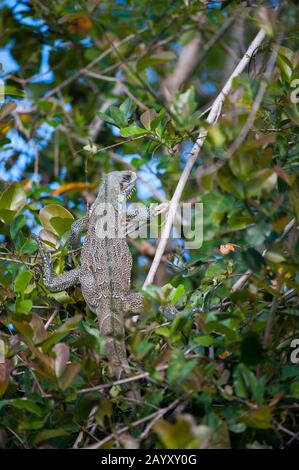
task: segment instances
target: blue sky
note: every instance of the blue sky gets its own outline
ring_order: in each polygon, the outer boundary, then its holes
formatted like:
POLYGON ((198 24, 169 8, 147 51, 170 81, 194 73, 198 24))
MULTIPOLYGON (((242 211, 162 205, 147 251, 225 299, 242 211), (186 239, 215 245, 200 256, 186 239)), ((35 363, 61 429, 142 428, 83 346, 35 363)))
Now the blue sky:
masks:
MULTIPOLYGON (((35 152, 34 149, 34 144, 40 152, 48 145, 55 129, 45 122, 37 131, 38 136, 34 143, 26 141, 14 128, 7 133, 7 137, 12 141, 0 155, 0 172, 2 180, 11 181, 21 180, 28 164, 34 159, 35 152), (13 167, 7 170, 5 168, 5 163, 12 155, 15 161, 13 167), (19 155, 15 157, 16 152, 19 155)), ((22 23, 42 30, 47 27, 42 20, 31 18, 22 14, 30 9, 16 0, 4 0, 0 8, 7 6, 13 9, 15 17, 22 23)), ((33 78, 32 82, 46 83, 50 84, 54 82, 54 74, 49 67, 49 58, 51 51, 51 47, 45 44, 42 48, 41 60, 38 74, 33 78)), ((5 48, 0 49, 0 63, 2 63, 3 71, 2 76, 14 72, 18 71, 18 65, 11 54, 10 49, 14 42, 10 42, 5 48)), ((160 181, 154 175, 157 171, 156 167, 158 160, 153 159, 146 167, 142 168, 144 178, 149 180, 156 189, 161 188, 160 181)), ((149 198, 151 194, 144 184, 139 184, 138 191, 138 196, 144 198, 149 198)), ((206 81, 204 84, 204 91, 209 94, 215 93, 216 89, 213 83, 206 81)), ((18 106, 24 107, 32 105, 27 99, 12 98, 18 103, 18 106)), ((149 68, 147 72, 149 82, 155 81, 155 74, 154 70, 149 68)), ((219 8, 219 2, 211 2, 210 7, 215 8, 219 8)), ((137 155, 129 155, 124 158, 129 161, 139 156, 137 155)), ((87 48, 90 44, 90 39, 87 38, 82 41, 87 48)), ((187 144, 183 152, 183 157, 188 154, 189 147, 187 144)), ((119 136, 118 129, 111 129, 115 136, 119 136)), ((60 47, 63 46, 59 41, 53 47, 60 47)), ((62 167, 61 179, 65 176, 65 172, 62 167)), ((25 175, 34 178, 34 175, 25 175)))

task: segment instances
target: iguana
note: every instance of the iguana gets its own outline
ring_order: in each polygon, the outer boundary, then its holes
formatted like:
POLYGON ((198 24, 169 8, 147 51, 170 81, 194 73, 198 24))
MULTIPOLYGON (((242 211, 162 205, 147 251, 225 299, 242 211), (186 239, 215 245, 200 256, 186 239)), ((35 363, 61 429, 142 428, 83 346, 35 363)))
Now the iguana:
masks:
POLYGON ((100 332, 105 339, 105 349, 109 365, 110 374, 119 379, 122 374, 130 371, 126 353, 124 323, 125 312, 139 313, 143 307, 143 295, 129 292, 131 279, 132 257, 126 240, 124 228, 129 221, 132 225, 145 221, 154 215, 165 210, 165 204, 161 204, 152 210, 148 207, 144 210, 127 211, 124 218, 123 206, 126 198, 130 196, 134 189, 137 176, 133 171, 114 171, 105 176, 99 190, 96 198, 86 216, 74 222, 71 227, 68 245, 73 248, 80 240, 80 233, 86 230, 86 235, 81 252, 80 266, 64 273, 57 278, 52 270, 50 253, 44 251, 40 238, 34 235, 43 264, 43 278, 45 286, 51 291, 61 291, 76 284, 80 284, 84 298, 92 311, 96 313, 100 332))

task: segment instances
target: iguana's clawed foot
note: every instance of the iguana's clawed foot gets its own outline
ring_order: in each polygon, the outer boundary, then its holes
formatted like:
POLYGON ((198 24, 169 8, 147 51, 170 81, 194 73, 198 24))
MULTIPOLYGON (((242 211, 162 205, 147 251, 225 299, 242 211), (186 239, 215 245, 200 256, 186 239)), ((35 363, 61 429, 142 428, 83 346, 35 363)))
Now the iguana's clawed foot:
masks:
POLYGON ((169 203, 170 202, 166 201, 154 207, 153 210, 153 216, 156 216, 162 213, 167 211, 169 208, 169 203))
POLYGON ((66 272, 61 275, 62 276, 56 277, 52 270, 51 255, 49 252, 45 252, 43 248, 41 239, 36 235, 32 233, 32 237, 37 244, 39 254, 42 260, 43 268, 43 279, 45 287, 51 291, 56 292, 61 291, 78 283, 79 281, 79 268, 74 269, 66 272))
POLYGON ((141 294, 135 293, 130 293, 127 297, 125 303, 124 309, 125 311, 129 311, 133 313, 141 313, 144 307, 144 298, 141 294))
POLYGON ((177 314, 178 315, 180 313, 176 308, 175 306, 171 304, 166 304, 168 305, 160 306, 159 311, 162 315, 166 317, 167 320, 172 321, 173 321, 177 314))
POLYGON ((43 260, 44 264, 49 265, 51 264, 51 255, 49 252, 45 252, 42 246, 42 242, 38 235, 34 235, 36 234, 31 234, 32 238, 34 239, 37 244, 38 249, 39 253, 43 260))

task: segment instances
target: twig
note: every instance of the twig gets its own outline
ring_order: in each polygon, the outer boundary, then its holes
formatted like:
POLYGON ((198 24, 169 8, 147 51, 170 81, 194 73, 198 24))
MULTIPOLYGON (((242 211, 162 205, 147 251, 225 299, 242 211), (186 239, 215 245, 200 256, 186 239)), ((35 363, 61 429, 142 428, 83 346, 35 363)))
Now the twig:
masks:
POLYGON ((226 154, 226 159, 229 160, 239 147, 242 145, 254 123, 255 120, 268 85, 268 82, 271 77, 276 61, 278 50, 278 46, 282 40, 281 35, 275 48, 270 57, 266 70, 264 78, 261 83, 251 108, 246 122, 237 138, 229 148, 226 154))
POLYGON ((45 328, 46 331, 50 325, 57 315, 59 310, 58 307, 56 307, 51 315, 47 321, 44 328, 45 328))
POLYGON ((105 444, 114 438, 126 432, 133 427, 135 427, 148 421, 159 419, 169 411, 177 406, 181 400, 181 397, 173 402, 168 406, 159 410, 132 423, 128 426, 126 426, 115 432, 103 439, 101 441, 86 447, 83 448, 86 449, 96 449, 100 448, 105 444))
MULTIPOLYGON (((192 149, 189 157, 180 178, 173 196, 171 200, 165 226, 160 239, 154 259, 147 277, 144 284, 144 287, 152 283, 167 244, 178 206, 180 198, 184 189, 192 169, 197 159, 199 153, 204 143, 208 133, 206 129, 201 128, 199 135, 192 149)), ((206 120, 207 124, 211 125, 217 122, 222 110, 222 107, 226 97, 231 91, 234 78, 240 75, 246 67, 251 59, 266 37, 266 33, 262 30, 260 30, 250 45, 247 51, 231 75, 214 102, 206 120)))
POLYGON ((25 444, 21 437, 11 428, 7 426, 7 428, 17 439, 23 446, 24 448, 28 449, 28 446, 26 445, 25 444))
MULTIPOLYGON (((79 394, 83 394, 96 391, 100 391, 105 389, 107 388, 111 388, 112 386, 121 385, 132 382, 144 379, 145 378, 149 377, 150 373, 148 372, 144 372, 137 375, 123 379, 118 380, 111 383, 103 384, 97 386, 81 389, 76 392, 79 394)), ((168 364, 165 364, 165 365, 158 367, 157 370, 160 371, 166 370, 168 368, 168 364)))
MULTIPOLYGON (((139 439, 141 441, 146 438, 154 425, 158 420, 162 418, 162 417, 165 413, 163 409, 161 410, 159 410, 156 415, 150 422, 146 427, 142 433, 140 434, 139 439)), ((179 404, 180 399, 177 399, 176 401, 172 403, 172 409, 177 404, 179 404), (175 405, 174 404, 175 402, 175 405)))
POLYGON ((103 59, 108 55, 115 50, 115 48, 128 42, 132 39, 138 34, 143 32, 147 28, 143 28, 136 33, 131 34, 126 37, 120 41, 115 45, 113 45, 106 50, 101 54, 90 62, 87 66, 79 70, 70 77, 65 80, 61 83, 48 92, 45 97, 47 99, 75 80, 103 59))
MULTIPOLYGON (((248 270, 238 280, 232 287, 231 289, 231 293, 233 293, 237 291, 242 288, 247 281, 251 276, 252 275, 252 271, 248 270)), ((282 234, 273 242, 276 243, 281 242, 286 235, 287 237, 287 235, 296 224, 296 221, 294 217, 284 228, 282 234)), ((265 250, 263 254, 263 256, 265 256, 267 252, 267 250, 265 250)))
MULTIPOLYGON (((81 431, 79 433, 73 446, 73 448, 78 448, 80 443, 82 442, 84 436, 84 432, 87 431, 82 427, 81 431)), ((87 429, 90 425, 98 409, 98 406, 94 406, 89 414, 87 421, 86 427, 87 429)))
POLYGON ((247 281, 251 276, 252 275, 252 271, 249 270, 241 276, 233 285, 230 292, 233 293, 234 293, 242 288, 247 281))

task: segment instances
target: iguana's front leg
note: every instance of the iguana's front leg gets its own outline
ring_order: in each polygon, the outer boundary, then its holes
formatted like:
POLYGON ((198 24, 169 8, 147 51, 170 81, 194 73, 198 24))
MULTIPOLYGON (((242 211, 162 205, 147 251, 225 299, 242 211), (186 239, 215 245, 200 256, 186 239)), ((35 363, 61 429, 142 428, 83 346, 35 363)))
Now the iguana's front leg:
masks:
POLYGON ((154 204, 155 205, 148 205, 135 208, 127 210, 126 215, 127 221, 141 222, 150 221, 151 218, 154 217, 167 210, 170 204, 166 201, 158 205, 154 204))
MULTIPOLYGON (((127 227, 127 233, 139 229, 138 225, 141 223, 149 222, 152 218, 166 211, 169 206, 169 202, 164 202, 158 205, 142 207, 127 211, 126 216, 128 224, 127 227)), ((135 294, 133 293, 128 295, 125 305, 125 310, 130 311, 134 313, 139 313, 143 310, 144 298, 141 294, 135 294)), ((164 316, 165 316, 167 320, 172 321, 179 312, 174 305, 168 304, 159 308, 159 312, 164 316)))
POLYGON ((166 211, 169 206, 169 202, 164 202, 160 204, 151 206, 150 205, 143 206, 127 210, 126 215, 127 224, 127 228, 126 233, 129 234, 134 231, 139 229, 141 224, 143 225, 150 221, 152 218, 166 211))
POLYGON ((79 283, 79 268, 74 269, 66 272, 58 277, 55 274, 52 269, 51 255, 43 250, 42 244, 38 236, 32 235, 37 244, 39 253, 42 259, 43 265, 43 278, 45 287, 49 290, 55 292, 64 290, 67 288, 79 283))
POLYGON ((70 234, 67 241, 67 246, 72 249, 72 248, 76 248, 79 244, 80 240, 80 235, 83 231, 87 230, 89 217, 87 215, 77 220, 71 225, 70 234))

